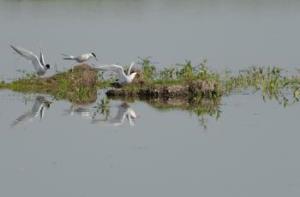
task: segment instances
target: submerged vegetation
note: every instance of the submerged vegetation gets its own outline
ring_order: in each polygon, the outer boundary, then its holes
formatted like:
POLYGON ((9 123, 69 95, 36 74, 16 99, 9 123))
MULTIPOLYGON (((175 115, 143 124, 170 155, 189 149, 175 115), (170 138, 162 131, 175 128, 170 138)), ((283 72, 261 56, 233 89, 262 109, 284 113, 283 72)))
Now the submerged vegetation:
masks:
POLYGON ((228 95, 234 91, 244 91, 248 89, 256 91, 260 90, 264 100, 269 99, 271 100, 274 99, 285 106, 299 101, 300 97, 300 80, 299 76, 291 76, 283 74, 283 69, 276 67, 251 67, 251 68, 241 72, 236 76, 224 77, 223 81, 224 93, 228 95))

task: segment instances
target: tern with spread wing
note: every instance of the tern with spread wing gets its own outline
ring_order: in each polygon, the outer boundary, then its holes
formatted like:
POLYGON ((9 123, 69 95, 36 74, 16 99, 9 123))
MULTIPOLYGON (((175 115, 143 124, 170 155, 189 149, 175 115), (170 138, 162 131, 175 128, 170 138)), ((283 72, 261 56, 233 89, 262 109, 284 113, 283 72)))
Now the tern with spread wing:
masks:
POLYGON ((20 116, 13 122, 11 126, 15 126, 23 122, 32 121, 33 119, 38 117, 41 121, 44 117, 45 109, 48 109, 50 106, 51 102, 45 99, 45 97, 41 96, 37 96, 33 105, 32 109, 29 111, 20 116))
POLYGON ((62 54, 64 57, 63 59, 66 60, 74 60, 79 63, 82 63, 92 58, 93 56, 98 62, 98 60, 94 52, 89 53, 83 54, 82 54, 78 56, 77 56, 62 54))
POLYGON ((115 73, 117 78, 117 82, 122 85, 131 83, 134 79, 137 73, 135 72, 131 73, 132 68, 135 64, 133 61, 128 69, 127 74, 125 72, 123 67, 119 65, 114 64, 101 66, 96 66, 95 68, 102 71, 107 71, 115 73))
POLYGON ((45 63, 45 60, 42 52, 40 52, 40 56, 39 57, 32 52, 26 49, 19 47, 18 47, 11 45, 11 48, 20 55, 26 59, 31 61, 37 74, 40 75, 44 75, 49 68, 50 70, 50 65, 45 63))

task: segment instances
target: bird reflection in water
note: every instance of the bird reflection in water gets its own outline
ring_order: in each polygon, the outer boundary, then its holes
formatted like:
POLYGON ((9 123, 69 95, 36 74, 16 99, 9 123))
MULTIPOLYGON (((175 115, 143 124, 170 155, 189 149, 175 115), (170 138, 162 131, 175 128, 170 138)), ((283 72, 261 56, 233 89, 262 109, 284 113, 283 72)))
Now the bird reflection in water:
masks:
POLYGON ((130 126, 134 126, 135 125, 135 121, 137 117, 137 116, 136 112, 132 109, 128 103, 124 102, 122 104, 118 105, 118 109, 116 114, 114 117, 110 118, 110 117, 103 119, 93 119, 92 122, 93 123, 105 122, 111 125, 115 126, 119 126, 123 125, 125 121, 129 121, 128 122, 130 126))
POLYGON ((72 104, 69 109, 65 110, 64 114, 67 115, 73 116, 76 115, 84 119, 89 119, 89 120, 93 119, 94 114, 89 106, 79 105, 72 104))
POLYGON ((31 110, 26 112, 17 118, 11 125, 13 127, 26 122, 31 122, 35 119, 37 119, 41 120, 44 118, 45 110, 49 108, 52 102, 49 101, 44 98, 46 97, 41 96, 37 96, 31 110))

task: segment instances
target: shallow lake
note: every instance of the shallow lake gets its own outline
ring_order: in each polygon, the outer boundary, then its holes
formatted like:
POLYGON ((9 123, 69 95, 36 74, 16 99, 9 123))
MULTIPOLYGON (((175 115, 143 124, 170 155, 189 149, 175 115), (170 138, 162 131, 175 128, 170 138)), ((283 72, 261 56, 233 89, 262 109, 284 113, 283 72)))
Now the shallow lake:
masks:
POLYGON ((145 1, 141 0, 89 0, 85 1, 75 0, 52 1, 12 0, 0 0, 0 17, 1 31, 0 44, 1 62, 0 73, 2 78, 14 78, 16 69, 29 70, 25 67, 23 59, 14 55, 8 46, 13 43, 35 51, 43 50, 46 54, 46 60, 58 69, 69 68, 69 64, 61 60, 61 53, 78 54, 89 51, 93 51, 98 55, 100 63, 115 63, 128 64, 139 57, 146 57, 151 56, 153 61, 162 66, 183 62, 188 59, 198 64, 204 57, 208 59, 209 66, 215 69, 236 68, 252 65, 280 65, 286 67, 299 66, 299 60, 300 42, 299 38, 300 30, 300 2, 296 0, 281 1, 277 0, 244 0, 214 1, 202 0, 198 1, 158 0, 145 1))
MULTIPOLYGON (((274 100, 263 100, 259 92, 251 94, 238 93, 222 98, 215 112, 198 116, 192 112, 179 109, 162 109, 147 102, 137 101, 125 103, 121 100, 110 100, 106 109, 99 107, 104 96, 104 91, 98 91, 98 100, 94 103, 82 106, 72 104, 67 101, 58 101, 47 95, 26 95, 5 90, 0 90, 0 157, 0 196, 50 196, 173 196, 226 196, 230 197, 251 196, 282 196, 295 197, 300 195, 299 118, 300 103, 295 103, 286 107, 274 100)), ((209 67, 218 71, 229 68, 239 70, 251 65, 280 65, 286 68, 293 68, 299 66, 300 32, 300 2, 295 0, 281 1, 262 0, 258 1, 243 0, 215 1, 202 0, 180 1, 163 0, 143 1, 136 0, 70 1, 0 0, 0 22, 1 26, 0 43, 1 60, 0 65, 0 79, 11 80, 23 75, 19 70, 33 71, 31 64, 10 51, 9 44, 21 45, 34 51, 44 50, 47 60, 59 70, 70 68, 72 63, 61 60, 61 53, 77 54, 92 50, 97 54, 101 63, 116 63, 127 64, 139 57, 151 56, 158 67, 183 62, 187 59, 199 64, 203 58, 207 58, 209 67)), ((49 75, 56 71, 52 70, 49 75)))
MULTIPOLYGON (((181 196, 185 195, 232 196, 297 196, 300 191, 300 160, 298 154, 300 134, 298 128, 300 104, 284 108, 275 101, 265 102, 256 95, 235 95, 222 99, 221 112, 219 119, 206 115, 199 117, 186 111, 174 110, 162 111, 142 102, 134 102, 124 106, 122 101, 111 101, 108 115, 97 111, 97 103, 86 106, 74 106, 64 101, 54 101, 49 108, 45 107, 43 115, 29 116, 38 97, 34 95, 26 96, 8 91, 0 91, 0 121, 1 125, 0 142, 0 152, 1 158, 0 171, 2 175, 0 181, 1 189, 0 193, 4 196, 88 196, 100 195, 113 196, 181 196)), ((46 100, 51 100, 51 97, 44 96, 46 100)))

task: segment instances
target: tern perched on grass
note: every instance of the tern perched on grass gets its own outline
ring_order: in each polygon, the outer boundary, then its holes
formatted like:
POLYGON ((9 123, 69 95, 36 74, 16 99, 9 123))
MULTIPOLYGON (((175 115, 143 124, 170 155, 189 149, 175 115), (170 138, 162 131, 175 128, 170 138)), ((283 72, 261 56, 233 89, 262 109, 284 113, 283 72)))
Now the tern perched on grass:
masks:
POLYGON ((26 59, 31 61, 37 74, 40 75, 44 75, 49 68, 50 70, 50 65, 45 63, 45 60, 42 52, 40 52, 40 56, 39 57, 32 52, 23 48, 19 47, 16 47, 12 45, 10 45, 13 50, 26 59))
POLYGON ((82 63, 92 58, 93 56, 96 60, 97 62, 98 60, 94 52, 92 52, 90 53, 82 54, 78 56, 73 56, 71 55, 61 54, 65 57, 62 59, 67 60, 74 60, 79 63, 82 63))
POLYGON ((115 73, 117 78, 117 82, 122 85, 131 83, 134 79, 137 73, 135 72, 131 73, 132 68, 135 64, 135 62, 132 62, 128 69, 127 74, 125 72, 123 67, 119 65, 114 64, 101 66, 95 66, 96 69, 103 71, 107 71, 115 73))
POLYGON ((33 119, 39 117, 39 118, 41 121, 44 117, 44 113, 46 108, 47 110, 50 106, 51 102, 45 99, 45 97, 41 96, 37 96, 31 110, 18 117, 11 125, 13 127, 21 123, 22 122, 33 121, 33 119))

